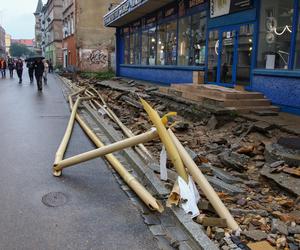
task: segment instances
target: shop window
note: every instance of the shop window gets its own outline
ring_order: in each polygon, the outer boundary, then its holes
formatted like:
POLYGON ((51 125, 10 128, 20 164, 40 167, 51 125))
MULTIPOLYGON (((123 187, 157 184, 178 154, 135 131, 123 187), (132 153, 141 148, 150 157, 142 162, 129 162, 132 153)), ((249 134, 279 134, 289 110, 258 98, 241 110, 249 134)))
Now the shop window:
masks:
POLYGON ((144 65, 155 65, 156 59, 156 28, 154 27, 143 31, 142 34, 142 59, 141 63, 144 65))
POLYGON ((148 45, 148 32, 149 32, 148 30, 144 30, 143 32, 142 30, 142 47, 141 64, 143 65, 147 65, 148 63, 148 48, 149 50, 148 45))
POLYGON ((166 34, 166 24, 162 24, 158 26, 157 31, 157 65, 165 65, 165 60, 166 46, 165 42, 166 34))
POLYGON ((298 13, 299 17, 298 19, 297 34, 296 43, 295 60, 295 64, 294 68, 299 70, 300 68, 300 3, 299 1, 298 13))
POLYGON ((166 61, 166 65, 176 65, 177 53, 177 20, 175 20, 166 24, 166 58, 165 56, 166 61))
POLYGON ((191 23, 191 18, 189 15, 188 17, 182 18, 179 20, 178 35, 178 65, 189 65, 190 57, 190 49, 191 23))
POLYGON ((129 34, 130 33, 124 35, 124 64, 129 64, 130 62, 130 56, 129 58, 130 52, 130 38, 129 34))
POLYGON ((191 50, 191 58, 189 64, 190 65, 200 66, 201 65, 205 65, 205 61, 206 41, 206 21, 205 12, 202 12, 192 16, 191 23, 191 39, 192 43, 191 50))
POLYGON ((129 64, 140 64, 141 52, 141 47, 140 45, 141 41, 139 25, 139 23, 138 21, 135 25, 134 23, 130 30, 130 42, 129 59, 129 64))
POLYGON ((205 12, 201 12, 191 16, 186 17, 179 19, 178 50, 178 65, 182 65, 187 66, 187 65, 196 66, 205 65, 206 35, 206 23, 205 12))
POLYGON ((150 65, 155 65, 156 61, 156 29, 155 27, 150 29, 149 30, 148 36, 149 46, 148 63, 150 65))
POLYGON ((290 57, 290 53, 292 32, 292 28, 294 11, 293 7, 294 3, 294 0, 264 0, 266 1, 261 1, 260 26, 259 43, 257 64, 259 68, 272 69, 288 69, 290 57))

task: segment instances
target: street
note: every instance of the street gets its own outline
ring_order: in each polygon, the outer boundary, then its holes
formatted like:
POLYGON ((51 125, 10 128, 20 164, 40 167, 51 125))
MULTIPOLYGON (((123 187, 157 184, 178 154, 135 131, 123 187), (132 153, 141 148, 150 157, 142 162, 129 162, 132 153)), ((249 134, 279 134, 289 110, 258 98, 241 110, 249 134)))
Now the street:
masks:
MULTIPOLYGON (((48 75, 48 85, 44 86, 43 92, 37 92, 36 83, 30 84, 27 72, 25 69, 23 84, 18 84, 16 73, 13 78, 0 79, 0 114, 1 118, 0 127, 0 157, 0 223, 0 250, 17 249, 27 250, 68 249, 157 249, 157 245, 139 213, 116 182, 109 168, 103 160, 99 159, 87 162, 76 167, 65 170, 61 178, 52 177, 52 166, 55 154, 66 128, 70 113, 62 93, 59 80, 55 75, 48 75), (66 198, 66 203, 58 207, 48 207, 42 203, 42 197, 51 192, 62 192, 66 198)), ((70 156, 95 148, 76 124, 66 155, 70 156)))

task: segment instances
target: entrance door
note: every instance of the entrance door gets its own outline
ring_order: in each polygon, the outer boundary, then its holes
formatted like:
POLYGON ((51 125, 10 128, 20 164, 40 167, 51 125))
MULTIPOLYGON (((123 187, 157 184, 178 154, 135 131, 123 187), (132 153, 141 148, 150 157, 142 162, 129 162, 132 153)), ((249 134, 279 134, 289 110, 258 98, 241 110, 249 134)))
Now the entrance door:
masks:
POLYGON ((245 24, 228 28, 224 28, 210 31, 209 36, 207 72, 207 78, 209 83, 213 83, 230 87, 233 87, 239 85, 246 86, 250 84, 250 76, 252 64, 253 50, 253 32, 254 24, 245 24))

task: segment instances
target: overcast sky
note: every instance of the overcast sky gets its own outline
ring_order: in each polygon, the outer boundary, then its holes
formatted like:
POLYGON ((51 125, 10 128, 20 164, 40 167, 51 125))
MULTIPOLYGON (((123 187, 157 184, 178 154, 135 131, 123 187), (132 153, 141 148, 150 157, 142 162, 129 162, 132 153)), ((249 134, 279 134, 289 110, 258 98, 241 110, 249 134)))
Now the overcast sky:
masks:
MULTIPOLYGON (((35 12, 37 6, 38 0, 0 0, 0 23, 6 31, 6 33, 11 34, 13 38, 19 39, 22 38, 26 39, 30 39, 34 38, 34 27, 35 21, 33 13, 35 12)), ((42 1, 45 3, 47 0, 42 1)))

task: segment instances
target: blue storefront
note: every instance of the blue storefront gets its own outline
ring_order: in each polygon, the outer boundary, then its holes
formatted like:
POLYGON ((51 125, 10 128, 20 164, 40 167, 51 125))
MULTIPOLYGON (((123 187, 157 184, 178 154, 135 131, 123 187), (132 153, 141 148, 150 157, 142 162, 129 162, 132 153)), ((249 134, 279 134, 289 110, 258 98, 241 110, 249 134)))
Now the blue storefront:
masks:
POLYGON ((168 85, 174 83, 192 83, 193 71, 205 71, 205 83, 231 87, 241 86, 248 90, 262 92, 284 111, 300 114, 300 0, 180 0, 176 1, 168 0, 128 0, 123 2, 104 17, 105 26, 116 27, 117 46, 117 74, 121 76, 150 81, 168 85))

